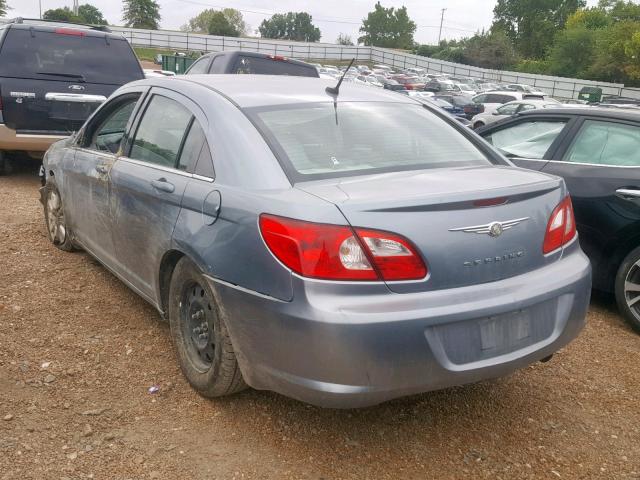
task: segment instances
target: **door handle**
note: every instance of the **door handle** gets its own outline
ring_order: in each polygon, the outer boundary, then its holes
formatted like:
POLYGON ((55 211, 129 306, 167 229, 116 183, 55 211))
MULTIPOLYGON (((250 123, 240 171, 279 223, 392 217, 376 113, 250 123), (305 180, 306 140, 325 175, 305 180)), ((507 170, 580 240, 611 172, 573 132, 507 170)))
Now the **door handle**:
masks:
POLYGON ((616 193, 619 197, 627 199, 636 198, 640 198, 640 189, 624 188, 616 190, 616 193))
POLYGON ((108 165, 104 164, 99 164, 95 166, 95 169, 98 173, 103 174, 107 174, 109 173, 109 169, 108 165))
POLYGON ((151 181, 151 183, 152 187, 158 190, 169 193, 173 193, 175 189, 175 186, 164 178, 159 178, 161 179, 151 181))

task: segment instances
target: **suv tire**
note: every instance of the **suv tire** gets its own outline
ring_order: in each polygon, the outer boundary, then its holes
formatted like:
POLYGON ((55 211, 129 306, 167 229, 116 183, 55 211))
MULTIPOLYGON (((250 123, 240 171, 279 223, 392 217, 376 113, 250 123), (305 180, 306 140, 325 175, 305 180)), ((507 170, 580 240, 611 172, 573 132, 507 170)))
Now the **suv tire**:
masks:
POLYGON ((198 267, 186 257, 182 257, 178 262, 173 272, 170 283, 168 309, 171 334, 181 368, 183 373, 193 388, 204 397, 215 397, 233 394, 247 388, 240 370, 226 324, 224 310, 220 307, 216 297, 198 267))
POLYGON ((615 296, 620 311, 630 326, 640 334, 640 246, 628 254, 620 266, 617 273, 615 281, 615 296))

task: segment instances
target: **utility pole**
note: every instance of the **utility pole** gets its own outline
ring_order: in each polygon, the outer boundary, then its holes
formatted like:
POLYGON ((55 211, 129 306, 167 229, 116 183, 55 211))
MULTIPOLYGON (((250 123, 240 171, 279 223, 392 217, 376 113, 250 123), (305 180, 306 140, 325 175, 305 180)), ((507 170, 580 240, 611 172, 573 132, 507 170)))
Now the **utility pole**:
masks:
POLYGON ((448 9, 444 8, 441 11, 441 19, 439 32, 438 41, 438 45, 440 45, 442 33, 443 23, 445 11, 448 9))
POLYGON ((73 11, 74 15, 78 16, 79 0, 74 0, 73 3, 73 11))
POLYGON ((39 0, 39 18, 42 19, 42 0, 39 0))

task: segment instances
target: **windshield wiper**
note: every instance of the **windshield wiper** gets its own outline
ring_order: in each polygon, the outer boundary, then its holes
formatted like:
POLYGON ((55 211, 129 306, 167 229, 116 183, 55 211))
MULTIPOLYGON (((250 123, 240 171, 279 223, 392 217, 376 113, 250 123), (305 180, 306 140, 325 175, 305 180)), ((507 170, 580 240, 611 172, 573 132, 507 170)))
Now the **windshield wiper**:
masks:
POLYGON ((84 75, 80 74, 65 73, 53 72, 37 72, 37 74, 44 75, 58 76, 62 77, 73 78, 77 79, 83 82, 86 82, 86 79, 84 75))

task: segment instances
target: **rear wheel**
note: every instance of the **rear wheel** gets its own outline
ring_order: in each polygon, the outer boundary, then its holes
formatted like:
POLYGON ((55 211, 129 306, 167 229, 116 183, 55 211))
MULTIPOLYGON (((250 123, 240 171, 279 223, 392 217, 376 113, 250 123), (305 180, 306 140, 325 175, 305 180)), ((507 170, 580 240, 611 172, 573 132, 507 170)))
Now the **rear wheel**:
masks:
POLYGON ((172 338, 175 346, 182 371, 192 387, 205 397, 214 397, 228 395, 241 391, 247 387, 242 377, 225 321, 214 295, 197 266, 184 256, 176 265, 171 280, 169 298, 169 320, 172 338))
POLYGON ((48 236, 50 241, 58 248, 65 251, 73 251, 74 247, 71 231, 66 222, 64 210, 60 194, 55 184, 48 182, 45 187, 44 213, 48 236))
POLYGON ((640 333, 640 247, 634 250, 625 258, 620 267, 616 277, 615 294, 618 306, 622 314, 633 329, 640 333))
POLYGON ((0 176, 7 175, 11 174, 11 164, 7 157, 5 153, 0 151, 0 176))

